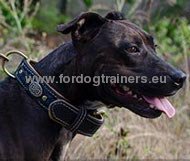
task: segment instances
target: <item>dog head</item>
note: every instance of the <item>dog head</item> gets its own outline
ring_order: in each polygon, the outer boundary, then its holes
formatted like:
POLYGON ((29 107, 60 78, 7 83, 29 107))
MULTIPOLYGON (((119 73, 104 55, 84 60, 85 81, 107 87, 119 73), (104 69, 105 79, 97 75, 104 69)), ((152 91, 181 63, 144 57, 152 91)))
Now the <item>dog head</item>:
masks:
POLYGON ((107 82, 102 82, 97 86, 91 85, 91 91, 99 98, 95 98, 106 104, 111 104, 115 106, 125 107, 139 115, 144 117, 153 118, 160 116, 162 112, 166 113, 168 117, 172 117, 175 113, 175 109, 165 97, 173 95, 183 86, 186 76, 183 72, 173 67, 162 59, 158 57, 155 46, 153 37, 149 34, 124 18, 121 13, 113 12, 109 13, 105 18, 95 13, 87 12, 80 15, 68 24, 58 25, 58 31, 64 34, 71 33, 73 43, 79 54, 78 59, 80 65, 79 67, 81 71, 90 76, 108 76, 109 78, 113 78, 112 76, 119 77, 120 81, 115 83, 114 80, 107 82), (129 81, 129 77, 132 81, 129 81))

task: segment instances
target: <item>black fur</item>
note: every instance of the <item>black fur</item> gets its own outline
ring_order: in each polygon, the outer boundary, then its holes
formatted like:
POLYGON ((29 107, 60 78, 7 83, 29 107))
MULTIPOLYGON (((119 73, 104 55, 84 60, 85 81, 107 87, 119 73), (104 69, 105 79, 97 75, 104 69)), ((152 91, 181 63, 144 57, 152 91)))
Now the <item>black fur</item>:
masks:
MULTIPOLYGON (((111 12, 105 18, 95 13, 84 13, 79 16, 70 23, 58 26, 58 30, 64 34, 72 33, 72 41, 60 46, 43 59, 37 63, 34 67, 42 76, 55 76, 58 80, 60 74, 67 76, 78 75, 82 74, 90 76, 100 76, 101 74, 110 75, 115 75, 119 74, 127 76, 144 75, 149 78, 153 75, 167 75, 167 80, 166 84, 151 84, 147 83, 143 84, 126 84, 131 89, 141 94, 153 97, 162 97, 175 94, 177 90, 181 88, 185 79, 185 74, 176 69, 161 59, 156 54, 155 46, 151 36, 147 33, 132 23, 124 19, 120 14, 111 12), (134 52, 130 47, 134 44, 138 50, 134 52)), ((57 161, 64 149, 62 148, 75 136, 51 120, 48 116, 47 112, 34 101, 18 83, 16 79, 7 78, 0 83, 0 160, 13 161, 48 161, 50 160, 57 161)), ((52 83, 51 86, 66 97, 72 104, 78 107, 83 106, 88 108, 91 106, 85 102, 89 101, 93 103, 99 101, 107 105, 124 107, 132 111, 141 116, 151 118, 155 118, 161 115, 161 111, 150 109, 137 102, 132 102, 124 96, 117 93, 117 87, 112 88, 111 84, 100 84, 100 86, 93 86, 92 83, 88 84, 79 84, 75 83, 63 84, 52 83)))

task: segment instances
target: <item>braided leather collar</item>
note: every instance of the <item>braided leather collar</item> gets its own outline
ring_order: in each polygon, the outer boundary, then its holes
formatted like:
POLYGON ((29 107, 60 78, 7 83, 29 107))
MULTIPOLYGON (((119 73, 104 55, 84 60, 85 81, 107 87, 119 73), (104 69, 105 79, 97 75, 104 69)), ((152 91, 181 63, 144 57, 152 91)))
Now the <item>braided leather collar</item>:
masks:
POLYGON ((39 105, 49 112, 48 113, 48 114, 50 118, 51 119, 55 122, 61 125, 71 132, 78 133, 82 134, 86 136, 92 136, 100 127, 103 123, 104 122, 103 118, 100 114, 94 115, 89 113, 86 108, 82 107, 78 108, 72 105, 60 94, 56 91, 48 84, 44 82, 39 81, 37 82, 27 82, 27 77, 35 77, 39 78, 41 77, 38 73, 32 66, 30 61, 26 59, 23 59, 16 71, 15 76, 18 81, 21 85, 31 97, 35 99, 39 105))

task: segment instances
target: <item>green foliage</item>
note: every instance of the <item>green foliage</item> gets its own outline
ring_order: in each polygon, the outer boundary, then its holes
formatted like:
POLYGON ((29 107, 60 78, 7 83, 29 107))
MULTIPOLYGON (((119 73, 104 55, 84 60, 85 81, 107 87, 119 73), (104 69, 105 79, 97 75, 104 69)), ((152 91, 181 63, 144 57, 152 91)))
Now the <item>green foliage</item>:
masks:
POLYGON ((154 33, 157 40, 158 46, 158 51, 167 57, 172 58, 169 60, 172 60, 174 64, 175 63, 179 63, 179 61, 183 58, 184 48, 184 47, 183 43, 187 44, 184 46, 188 49, 185 49, 185 50, 189 50, 190 44, 190 25, 186 18, 181 18, 172 19, 168 18, 163 18, 163 19, 153 24, 149 28, 152 33, 154 33))
POLYGON ((0 16, 1 20, 0 25, 7 29, 7 30, 15 35, 21 35, 25 33, 25 29, 30 28, 31 28, 31 21, 33 17, 35 14, 36 9, 38 8, 38 4, 37 3, 35 7, 31 7, 31 5, 32 1, 24 1, 23 4, 18 3, 21 1, 11 0, 3 1, 5 0, 0 0, 0 16))
MULTIPOLYGON (((183 10, 183 9, 186 5, 188 1, 186 0, 178 0, 174 1, 170 0, 167 0, 170 5, 162 9, 161 13, 159 13, 163 16, 169 16, 171 17, 176 16, 180 16, 182 14, 183 10)), ((162 0, 162 1, 166 2, 163 0, 162 0)))
POLYGON ((56 7, 56 2, 55 4, 52 0, 51 4, 43 4, 43 6, 39 11, 36 17, 33 19, 32 24, 34 29, 39 31, 41 32, 54 33, 56 31, 56 27, 59 23, 63 23, 69 19, 69 16, 62 14, 61 15, 56 7))
POLYGON ((83 0, 84 3, 87 8, 90 8, 93 4, 93 0, 83 0))
MULTIPOLYGON (((74 151, 81 150, 91 157, 94 156, 96 160, 104 151, 104 155, 111 159, 120 160, 121 157, 125 160, 139 160, 139 158, 159 158, 163 154, 162 156, 175 157, 185 156, 189 154, 188 148, 189 144, 188 143, 190 131, 188 131, 189 119, 188 112, 189 88, 188 79, 185 88, 187 97, 183 97, 182 94, 175 98, 175 104, 180 107, 176 119, 171 123, 172 120, 168 121, 163 118, 160 119, 165 121, 162 123, 144 120, 127 112, 118 112, 122 109, 116 109, 111 113, 107 113, 110 115, 105 115, 107 121, 104 127, 96 137, 86 144, 78 144, 74 147, 74 151), (173 147, 178 151, 174 154, 170 153, 173 147), (99 156, 95 149, 100 149, 99 156), (94 143, 92 150, 88 148, 94 143), (117 128, 122 125, 123 128, 117 128), (163 143, 161 145, 157 143, 163 143)), ((36 35, 42 37, 43 36, 38 32, 46 32, 49 34, 54 32, 57 24, 66 22, 73 16, 71 12, 64 14, 59 13, 57 5, 57 1, 50 1, 43 0, 44 4, 41 4, 39 11, 38 8, 39 4, 34 6, 30 3, 34 0, 23 0, 24 4, 22 8, 19 0, 0 0, 0 45, 2 53, 10 48, 27 51, 25 53, 36 60, 36 61, 49 51, 51 47, 43 41, 46 37, 41 40, 34 39, 36 35), (37 31, 35 36, 27 38, 28 37, 22 36, 30 30, 27 29, 37 31), (37 9, 38 11, 36 16, 37 9)), ((124 11, 127 15, 127 17, 134 20, 138 9, 140 12, 140 19, 142 19, 144 14, 148 21, 146 29, 155 36, 159 54, 178 66, 186 62, 186 68, 188 65, 187 61, 190 56, 190 21, 182 16, 187 2, 187 0, 151 0, 157 2, 159 7, 155 8, 143 7, 148 5, 149 0, 112 0, 113 4, 112 5, 120 11, 124 11), (161 5, 163 4, 170 4, 168 5, 161 5)), ((109 11, 113 9, 109 6, 104 6, 103 4, 93 0, 83 0, 87 10, 94 9, 93 11, 109 11)), ((4 78, 6 75, 0 67, 0 80, 4 78)), ((74 155, 73 150, 71 150, 71 155, 74 155)), ((72 1, 67 0, 68 4, 72 1)), ((188 74, 189 72, 185 69, 188 74)), ((88 139, 83 140, 87 141, 88 139)))

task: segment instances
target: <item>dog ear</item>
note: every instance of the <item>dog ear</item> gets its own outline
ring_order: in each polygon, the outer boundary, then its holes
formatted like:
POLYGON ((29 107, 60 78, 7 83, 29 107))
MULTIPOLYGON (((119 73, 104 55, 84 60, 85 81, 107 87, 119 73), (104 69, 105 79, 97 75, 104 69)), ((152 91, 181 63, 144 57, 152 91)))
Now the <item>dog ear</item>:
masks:
POLYGON ((125 20, 125 17, 123 13, 115 11, 111 12, 110 12, 104 17, 111 20, 125 20))
POLYGON ((75 39, 85 38, 83 37, 86 36, 90 37, 95 36, 95 35, 100 28, 100 27, 108 20, 95 13, 91 12, 86 12, 81 14, 72 21, 67 24, 62 24, 57 26, 57 31, 62 33, 65 34, 72 33, 72 37, 73 35, 75 39))

